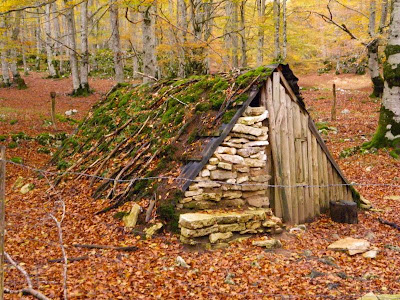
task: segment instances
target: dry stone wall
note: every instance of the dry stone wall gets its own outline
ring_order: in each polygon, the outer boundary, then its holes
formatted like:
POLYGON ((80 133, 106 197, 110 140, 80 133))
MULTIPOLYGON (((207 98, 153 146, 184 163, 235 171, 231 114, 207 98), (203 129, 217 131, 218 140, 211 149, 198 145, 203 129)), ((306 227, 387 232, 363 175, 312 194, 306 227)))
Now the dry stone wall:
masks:
POLYGON ((263 107, 248 107, 241 118, 240 117, 229 135, 217 149, 207 164, 196 178, 197 182, 190 185, 188 191, 185 192, 185 197, 180 200, 179 208, 202 210, 214 208, 244 207, 269 208, 269 200, 267 196, 267 186, 271 177, 268 173, 267 168, 267 162, 266 147, 268 144, 268 127, 264 126, 265 121, 268 117, 268 111, 263 107))

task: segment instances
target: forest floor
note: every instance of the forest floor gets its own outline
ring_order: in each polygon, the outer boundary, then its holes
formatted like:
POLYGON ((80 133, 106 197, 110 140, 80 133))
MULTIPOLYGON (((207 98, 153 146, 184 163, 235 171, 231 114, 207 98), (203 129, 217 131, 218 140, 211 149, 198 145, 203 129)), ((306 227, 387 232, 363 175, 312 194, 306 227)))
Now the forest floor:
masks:
MULTIPOLYGON (((62 224, 64 243, 68 256, 82 259, 68 264, 67 288, 70 299, 177 299, 356 299, 368 292, 387 294, 400 293, 400 231, 379 223, 377 217, 400 224, 400 200, 389 200, 387 196, 400 195, 400 188, 380 186, 358 186, 359 192, 373 203, 375 211, 359 211, 359 224, 351 225, 334 223, 324 214, 308 226, 305 232, 294 234, 284 233, 280 238, 284 247, 274 251, 268 251, 250 244, 256 237, 233 244, 229 248, 209 251, 193 251, 182 246, 174 234, 164 233, 150 240, 143 240, 139 234, 127 231, 121 222, 112 217, 113 213, 95 216, 95 212, 105 205, 104 200, 93 200, 86 180, 68 181, 52 189, 46 178, 31 170, 7 163, 6 190, 6 251, 29 273, 34 288, 51 298, 63 298, 63 264, 50 261, 62 257, 57 228, 49 213, 60 219, 59 197, 65 202, 66 214, 62 224), (328 245, 337 239, 349 236, 366 239, 381 250, 375 259, 367 259, 360 255, 350 256, 344 253, 327 250, 328 245), (135 252, 77 248, 72 244, 94 244, 139 247, 135 252), (34 190, 22 195, 14 185, 20 175, 24 178, 24 183, 34 183, 34 190), (189 268, 177 267, 175 261, 179 255, 188 263, 189 268), (233 278, 231 284, 226 283, 227 276, 233 278)), ((400 161, 393 159, 385 149, 376 153, 358 154, 344 158, 338 158, 341 151, 369 140, 374 132, 379 114, 380 101, 368 98, 371 91, 368 76, 323 74, 303 76, 300 83, 305 101, 316 122, 326 122, 338 131, 328 131, 323 137, 349 180, 358 183, 382 183, 400 185, 400 161), (330 122, 333 81, 338 85, 337 121, 330 122)), ((5 135, 6 140, 0 143, 8 145, 13 142, 12 135, 19 132, 32 136, 45 133, 73 132, 76 125, 62 117, 66 110, 77 109, 78 113, 70 118, 82 119, 92 105, 114 84, 108 80, 95 80, 90 83, 97 93, 87 98, 72 98, 66 95, 71 85, 68 79, 57 80, 43 79, 43 74, 33 73, 26 78, 28 90, 0 89, 0 135, 5 135), (50 112, 49 91, 57 91, 57 129, 49 126, 50 112)), ((7 159, 20 158, 25 165, 46 168, 51 154, 36 152, 42 146, 34 139, 16 139, 15 148, 7 149, 7 159)), ((5 285, 8 289, 19 289, 26 286, 25 277, 7 263, 5 285)), ((7 299, 21 299, 22 295, 7 295, 7 299)))

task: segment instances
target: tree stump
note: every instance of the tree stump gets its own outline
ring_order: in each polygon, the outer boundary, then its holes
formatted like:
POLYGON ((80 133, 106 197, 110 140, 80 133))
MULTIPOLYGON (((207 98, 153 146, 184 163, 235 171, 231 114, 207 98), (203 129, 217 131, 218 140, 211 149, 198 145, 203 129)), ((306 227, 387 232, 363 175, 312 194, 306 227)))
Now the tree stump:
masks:
POLYGON ((358 218, 357 205, 355 202, 349 201, 341 200, 337 202, 335 201, 330 201, 330 214, 331 218, 334 222, 352 224, 357 224, 358 222, 358 218))

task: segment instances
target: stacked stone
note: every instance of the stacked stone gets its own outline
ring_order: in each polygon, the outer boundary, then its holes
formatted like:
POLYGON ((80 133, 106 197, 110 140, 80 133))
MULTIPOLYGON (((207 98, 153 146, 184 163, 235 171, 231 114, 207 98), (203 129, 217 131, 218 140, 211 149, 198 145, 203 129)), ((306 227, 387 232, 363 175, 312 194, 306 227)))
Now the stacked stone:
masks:
POLYGON ((211 214, 203 213, 189 213, 180 215, 179 224, 181 231, 181 242, 188 244, 197 244, 199 240, 194 239, 208 236, 210 243, 225 242, 233 237, 233 233, 246 234, 250 234, 266 232, 271 233, 281 233, 283 225, 281 219, 274 217, 270 209, 256 209, 254 210, 247 210, 243 212, 215 212, 211 214))
POLYGON ((260 208, 263 207, 269 207, 269 200, 267 196, 268 182, 271 177, 267 172, 266 163, 267 159, 266 150, 268 144, 268 128, 262 124, 268 117, 268 111, 263 107, 248 107, 242 117, 240 117, 229 135, 217 149, 207 164, 196 179, 197 182, 189 186, 189 190, 185 193, 185 197, 180 202, 180 207, 182 208, 202 210, 217 207, 236 207, 251 206, 260 208))

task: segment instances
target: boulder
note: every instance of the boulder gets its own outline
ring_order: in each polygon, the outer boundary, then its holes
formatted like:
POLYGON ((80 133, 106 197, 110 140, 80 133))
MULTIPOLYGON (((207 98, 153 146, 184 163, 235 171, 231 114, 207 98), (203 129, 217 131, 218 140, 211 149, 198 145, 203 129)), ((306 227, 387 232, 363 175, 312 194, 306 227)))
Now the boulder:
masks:
POLYGON ((177 266, 178 266, 186 268, 190 268, 190 267, 186 262, 181 256, 178 256, 175 261, 177 266))
POLYGON ((232 237, 233 235, 233 233, 231 232, 227 232, 223 233, 219 232, 218 233, 214 233, 210 234, 209 238, 210 242, 210 243, 214 244, 219 241, 225 241, 232 237))
POLYGON ((377 255, 380 252, 377 250, 370 250, 368 251, 364 253, 363 252, 363 256, 364 258, 375 259, 377 255))
POLYGON ((342 239, 336 241, 328 246, 328 249, 333 250, 344 251, 348 251, 349 255, 353 255, 366 252, 370 247, 370 242, 366 240, 362 239, 356 239, 349 237, 342 239))
POLYGON ((238 155, 220 154, 215 154, 215 156, 219 159, 232 164, 243 164, 244 162, 244 158, 238 155))
POLYGON ((211 171, 211 173, 210 178, 213 180, 222 180, 233 179, 237 178, 237 173, 235 172, 219 170, 213 170, 215 171, 211 171))
POLYGON ((163 226, 163 224, 162 223, 158 223, 148 228, 144 229, 144 231, 146 235, 146 239, 148 239, 152 238, 153 235, 160 230, 163 226))
POLYGON ((252 245, 261 247, 265 247, 267 249, 273 249, 282 247, 282 243, 278 240, 274 239, 266 239, 266 238, 262 240, 254 241, 253 240, 252 245))
POLYGON ((24 185, 23 185, 20 190, 21 195, 22 194, 26 194, 34 189, 35 185, 31 183, 29 183, 24 185))
POLYGON ((124 216, 122 220, 123 220, 125 227, 132 228, 134 228, 135 227, 137 222, 138 216, 142 209, 138 204, 134 203, 128 215, 124 216))

